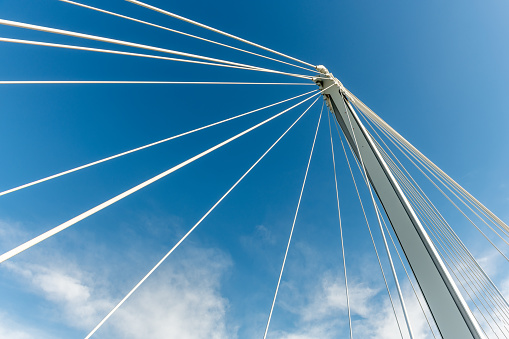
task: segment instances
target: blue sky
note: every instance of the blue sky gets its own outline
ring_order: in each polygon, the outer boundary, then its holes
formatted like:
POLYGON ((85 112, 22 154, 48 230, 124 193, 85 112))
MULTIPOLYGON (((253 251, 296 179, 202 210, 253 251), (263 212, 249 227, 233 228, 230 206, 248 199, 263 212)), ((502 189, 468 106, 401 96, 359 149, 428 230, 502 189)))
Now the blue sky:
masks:
MULTIPOLYGON (((251 3, 228 1, 189 1, 171 2, 152 0, 151 4, 315 64, 324 64, 345 86, 503 220, 509 221, 508 134, 509 83, 508 4, 502 1, 431 1, 426 3, 309 1, 259 1, 251 3)), ((262 154, 302 112, 306 104, 91 217, 0 266, 0 338, 83 338, 98 322, 262 154)), ((262 336, 297 202, 321 105, 317 103, 309 112, 97 334, 97 338, 177 337, 182 338, 258 338, 262 336)), ((313 86, 95 85, 1 85, 0 165, 0 191, 310 91, 313 86)), ((337 216, 327 120, 324 114, 268 338, 329 338, 347 335, 347 328, 337 216)), ((11 194, 0 197, 0 246, 2 253, 165 170, 282 110, 277 107, 11 194)), ((1 43, 0 80, 115 80, 305 82, 285 76, 112 55, 1 43)), ((0 18, 114 38, 292 72, 300 70, 60 2, 19 0, 0 3, 0 18)), ((338 138, 335 142, 347 261, 352 289, 354 336, 393 338, 396 328, 338 138)), ((88 1, 84 3, 259 52, 238 42, 123 1, 88 1)), ((450 212, 455 228, 504 291, 509 291, 509 277, 503 275, 506 265, 466 222, 450 212)), ((1 26, 0 36, 132 51, 107 44, 1 26)), ((408 298, 416 330, 423 338, 428 334, 415 302, 408 298)), ((409 284, 403 284, 404 292, 410 296, 409 284)))

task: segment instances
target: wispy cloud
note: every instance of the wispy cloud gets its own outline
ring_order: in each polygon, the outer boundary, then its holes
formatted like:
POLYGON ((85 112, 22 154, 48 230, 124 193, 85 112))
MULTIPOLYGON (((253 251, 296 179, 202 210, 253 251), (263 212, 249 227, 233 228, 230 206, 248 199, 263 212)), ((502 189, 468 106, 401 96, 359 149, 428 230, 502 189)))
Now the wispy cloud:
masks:
POLYGON ((23 238, 26 238, 26 234, 23 230, 22 224, 18 222, 8 221, 0 219, 0 249, 4 252, 13 248, 14 246, 19 245, 23 238))
POLYGON ((0 312, 0 338, 17 339, 31 339, 35 338, 42 339, 48 339, 51 337, 36 329, 32 328, 26 324, 22 324, 14 320, 5 312, 0 312))
POLYGON ((52 302, 55 306, 51 312, 56 318, 60 318, 69 326, 81 329, 85 329, 89 328, 100 320, 100 316, 111 309, 113 305, 113 301, 106 291, 101 291, 98 284, 94 279, 88 278, 87 272, 81 270, 68 261, 61 258, 57 263, 54 259, 49 265, 26 263, 20 263, 14 264, 6 262, 5 267, 24 281, 27 282, 25 286, 29 293, 37 294, 46 300, 52 302))
MULTIPOLYGON (((494 332, 503 337, 507 335, 507 329, 503 324, 503 319, 507 317, 500 309, 504 303, 501 299, 495 298, 495 302, 489 300, 496 294, 493 290, 488 295, 485 290, 481 292, 477 291, 477 296, 482 298, 477 298, 477 307, 470 302, 475 317, 483 329, 487 332, 490 337, 494 332)), ((495 249, 489 249, 476 256, 478 262, 497 287, 504 298, 509 296, 509 275, 506 270, 501 269, 507 262, 495 249)), ((469 278, 474 281, 469 284, 479 291, 479 279, 469 278)), ((470 292, 472 296, 475 293, 470 292)))
MULTIPOLYGON (((97 334, 97 338, 162 338, 173 337, 187 339, 212 338, 236 338, 240 316, 231 313, 230 305, 222 291, 225 278, 231 271, 233 262, 224 251, 189 244, 175 253, 177 257, 164 264, 118 311, 97 334)), ((51 256, 40 251, 35 261, 25 262, 18 260, 4 263, 1 268, 15 278, 28 295, 37 296, 51 307, 46 311, 51 322, 84 334, 94 327, 136 282, 114 281, 106 268, 92 270, 89 264, 77 263, 73 259, 52 250, 51 256)), ((348 327, 346 300, 343 277, 340 271, 316 270, 312 250, 302 246, 296 246, 301 255, 308 259, 299 261, 298 268, 299 274, 312 272, 312 278, 294 281, 291 272, 283 281, 269 337, 287 339, 335 338, 347 335, 348 327), (286 319, 278 324, 277 316, 286 319), (286 311, 289 316, 279 312, 286 311)), ((383 283, 374 279, 376 266, 362 265, 362 268, 350 270, 349 292, 355 338, 399 338, 399 332, 383 283)), ((32 338, 51 338, 51 334, 19 319, 12 318, 0 304, 0 337, 19 339, 32 338)), ((432 338, 431 334, 409 284, 402 279, 403 289, 415 336, 419 338, 432 338)), ((503 294, 509 293, 509 277, 497 270, 499 259, 491 251, 479 260, 496 277, 503 294)), ((251 235, 267 246, 273 246, 273 235, 264 226, 257 226, 251 235)), ((242 324, 244 332, 259 335, 259 327, 264 325, 257 321, 256 325, 242 324)), ((401 326, 406 334, 404 320, 395 291, 392 291, 401 326)), ((7 229, 8 223, 3 222, 0 232, 16 237, 17 229, 7 229)))
POLYGON ((241 236, 240 240, 242 245, 248 250, 253 251, 261 250, 269 246, 272 246, 276 244, 276 238, 269 228, 263 225, 257 225, 254 229, 251 234, 247 235, 241 236))
POLYGON ((184 258, 181 257, 177 265, 171 265, 171 269, 166 269, 161 272, 153 279, 113 318, 108 330, 118 333, 121 338, 179 338, 188 339, 211 338, 236 338, 236 330, 229 320, 227 314, 229 304, 227 299, 221 297, 221 278, 231 264, 230 259, 223 253, 217 250, 196 248, 191 250, 187 250, 184 258))
MULTIPOLYGON (((298 339, 348 337, 348 320, 344 278, 340 275, 328 271, 317 278, 317 283, 306 291, 305 302, 299 303, 283 301, 285 309, 297 315, 293 329, 276 330, 272 338, 298 339)), ((359 277, 355 277, 349 281, 349 295, 354 337, 392 339, 400 336, 398 327, 384 286, 359 277)), ((420 307, 408 283, 403 284, 406 305, 415 337, 422 338, 432 338, 430 330, 423 315, 420 307)), ((408 337, 404 318, 395 291, 391 291, 404 337, 408 337)), ((301 297, 293 293, 293 298, 302 299, 301 297)))
MULTIPOLYGON (((337 314, 339 310, 343 316, 347 310, 347 302, 344 281, 342 277, 332 275, 330 272, 326 272, 321 279, 321 285, 315 291, 310 303, 303 308, 301 312, 302 319, 305 321, 311 321, 325 317, 332 314, 337 314)), ((349 296, 351 311, 353 315, 358 315, 362 317, 368 317, 370 310, 368 306, 371 299, 378 294, 379 289, 371 287, 364 283, 356 281, 351 281, 349 288, 349 296)))
MULTIPOLYGON (((229 301, 221 295, 222 279, 232 265, 230 257, 220 250, 187 246, 178 252, 178 259, 164 264, 109 320, 97 333, 97 337, 118 338, 165 338, 172 337, 186 339, 213 338, 236 338, 236 330, 234 321, 228 318, 229 301)), ((4 263, 2 267, 16 280, 27 295, 37 296, 45 301, 45 311, 54 323, 85 333, 89 331, 105 316, 132 286, 120 281, 118 286, 114 286, 107 276, 103 276, 83 265, 79 266, 64 255, 54 253, 50 255, 41 254, 29 263, 18 260, 4 263)), ((0 337, 18 339, 51 337, 51 335, 29 330, 30 324, 14 321, 5 315, 9 310, 3 309, 0 314, 0 337)), ((4 233, 9 225, 3 223, 4 233)))

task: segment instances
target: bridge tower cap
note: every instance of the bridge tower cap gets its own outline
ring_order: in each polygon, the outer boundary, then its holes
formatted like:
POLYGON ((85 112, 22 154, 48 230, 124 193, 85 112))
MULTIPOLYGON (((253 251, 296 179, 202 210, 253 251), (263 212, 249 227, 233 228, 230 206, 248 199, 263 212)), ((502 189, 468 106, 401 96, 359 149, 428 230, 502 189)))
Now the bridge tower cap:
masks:
POLYGON ((326 75, 327 74, 329 73, 328 69, 324 66, 322 65, 318 65, 315 67, 317 71, 321 73, 326 75))

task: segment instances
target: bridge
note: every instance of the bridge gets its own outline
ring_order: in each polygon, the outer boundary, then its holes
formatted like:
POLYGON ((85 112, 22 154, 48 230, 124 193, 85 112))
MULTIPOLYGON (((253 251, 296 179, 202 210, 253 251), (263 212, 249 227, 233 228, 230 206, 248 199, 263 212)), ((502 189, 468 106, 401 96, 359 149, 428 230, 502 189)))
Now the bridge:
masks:
MULTIPOLYGON (((266 311, 264 321, 257 320, 256 334, 264 339, 284 336, 281 334, 286 320, 277 317, 292 308, 300 264, 303 273, 327 281, 326 275, 304 272, 321 263, 335 262, 332 298, 339 298, 345 312, 326 315, 351 338, 364 336, 360 329, 370 316, 392 324, 394 338, 503 338, 509 336, 509 304, 477 256, 462 238, 463 227, 474 233, 493 255, 506 264, 509 226, 373 111, 324 66, 314 64, 139 0, 128 0, 133 12, 169 17, 184 26, 213 34, 206 37, 137 17, 75 1, 61 0, 62 4, 78 12, 129 22, 245 56, 246 60, 263 60, 264 66, 120 39, 77 30, 1 18, 0 24, 10 28, 0 42, 29 49, 97 55, 138 61, 162 62, 184 67, 202 67, 204 80, 32 79, 0 80, 0 86, 34 96, 42 87, 63 97, 70 86, 91 87, 104 94, 101 100, 124 95, 110 88, 171 87, 188 96, 184 126, 157 127, 176 132, 127 148, 117 145, 118 150, 62 170, 14 184, 2 184, 0 200, 20 205, 32 193, 42 200, 40 220, 62 220, 49 226, 39 225, 24 234, 19 228, 7 230, 17 235, 3 247, 0 262, 12 282, 21 277, 24 284, 37 284, 54 301, 62 298, 62 291, 77 284, 81 274, 65 276, 71 283, 53 288, 40 282, 51 276, 56 247, 68 266, 70 246, 88 246, 85 242, 105 235, 103 247, 121 239, 136 246, 136 233, 122 230, 122 225, 106 230, 103 223, 115 223, 115 220, 96 221, 94 231, 83 231, 90 219, 98 220, 120 204, 129 213, 128 200, 145 193, 176 177, 160 194, 172 195, 171 203, 163 207, 176 215, 171 217, 184 218, 152 228, 152 236, 161 238, 157 246, 165 250, 142 260, 124 249, 122 275, 129 278, 115 294, 96 307, 86 326, 93 320, 95 325, 86 330, 85 338, 97 337, 168 262, 180 260, 185 265, 205 227, 217 227, 209 241, 206 232, 202 242, 221 243, 232 236, 231 260, 244 256, 241 263, 258 260, 266 249, 263 246, 278 247, 264 271, 254 265, 243 278, 234 278, 248 289, 239 294, 257 305, 263 300, 266 311), (58 216, 48 217, 52 198, 42 198, 48 191, 36 190, 60 184, 59 193, 87 192, 88 181, 83 180, 76 188, 64 180, 114 164, 112 182, 100 184, 115 190, 115 194, 93 186, 95 200, 83 202, 86 207, 78 209, 75 202, 54 207, 58 216), (217 117, 202 113, 214 103, 205 88, 229 88, 228 95, 247 101, 249 88, 263 86, 273 98, 276 87, 287 91, 306 90, 232 114, 228 105, 221 108, 229 111, 217 117), (370 279, 376 274, 388 312, 380 316, 359 311, 359 289, 368 283, 359 280, 359 253, 372 252, 372 265, 364 277, 370 279), (230 211, 236 219, 233 224, 242 224, 242 218, 257 219, 257 212, 248 211, 265 201, 281 213, 272 212, 273 229, 260 223, 249 237, 247 230, 239 234, 216 219, 222 207, 230 202, 230 211), (329 242, 328 256, 306 267, 304 234, 319 246, 329 242), (251 73, 255 80, 264 75, 278 81, 229 81, 230 74, 251 73), (248 183, 273 156, 279 175, 270 177, 273 170, 248 183), (308 210, 325 208, 330 212, 321 223, 308 210), (224 81, 209 81, 207 74, 217 78, 217 71, 224 69, 224 81), (320 173, 313 179, 313 161, 320 161, 320 173), (146 263, 131 272, 127 268, 140 260, 146 263), (295 182, 284 181, 289 174, 300 179, 296 187, 295 182), (159 158, 155 162, 142 154, 150 151, 159 158), (305 200, 310 189, 317 189, 313 199, 305 200), (64 239, 66 232, 76 232, 73 239, 64 239), (243 171, 229 169, 237 161, 243 171), (249 143, 259 143, 254 155, 249 143), (290 150, 299 150, 296 161, 290 150), (308 208, 306 223, 301 214, 308 208), (244 195, 235 195, 247 185, 244 195), (129 167, 140 172, 127 174, 129 167), (290 268, 295 282, 287 277, 290 268), (180 208, 186 217, 176 216, 180 208), (344 216, 355 212, 356 219, 344 216), (285 187, 291 194, 281 195, 285 187), (270 188, 262 189, 263 180, 270 188)), ((217 260, 220 270, 232 263, 210 250, 197 253, 197 262, 212 267, 217 260)), ((201 266, 187 273, 204 272, 197 280, 169 279, 169 284, 195 283, 219 273, 201 266)), ((90 253, 94 247, 79 251, 87 260, 103 260, 90 253)), ((97 124, 101 116, 115 109, 99 108, 93 118, 97 124)), ((131 317, 143 317, 142 298, 131 317)), ((125 322, 130 317, 117 318, 117 326, 129 327, 125 322)), ((223 315, 225 305, 216 295, 214 299, 223 315)), ((205 301, 195 300, 194 309, 201 310, 205 301)), ((86 311, 89 293, 79 308, 86 311)), ((81 96, 76 104, 90 108, 81 96)), ((118 114, 117 126, 122 126, 122 114, 118 114)), ((178 302, 174 294, 167 303, 178 302)), ((173 308, 157 309, 164 314, 173 308)), ((62 156, 57 161, 66 164, 62 156)))

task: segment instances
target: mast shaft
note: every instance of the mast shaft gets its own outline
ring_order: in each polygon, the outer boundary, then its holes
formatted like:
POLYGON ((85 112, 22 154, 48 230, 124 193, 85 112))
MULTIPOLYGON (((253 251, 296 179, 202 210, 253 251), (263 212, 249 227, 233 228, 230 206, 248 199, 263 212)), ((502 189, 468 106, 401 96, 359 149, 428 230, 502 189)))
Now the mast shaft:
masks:
POLYGON ((323 95, 329 107, 334 114, 347 140, 356 156, 364 165, 370 182, 380 200, 417 281, 443 338, 450 339, 485 338, 483 333, 438 253, 435 247, 389 168, 383 159, 371 136, 364 126, 342 90, 344 86, 327 71, 328 78, 315 79, 321 89, 331 86, 323 95))

